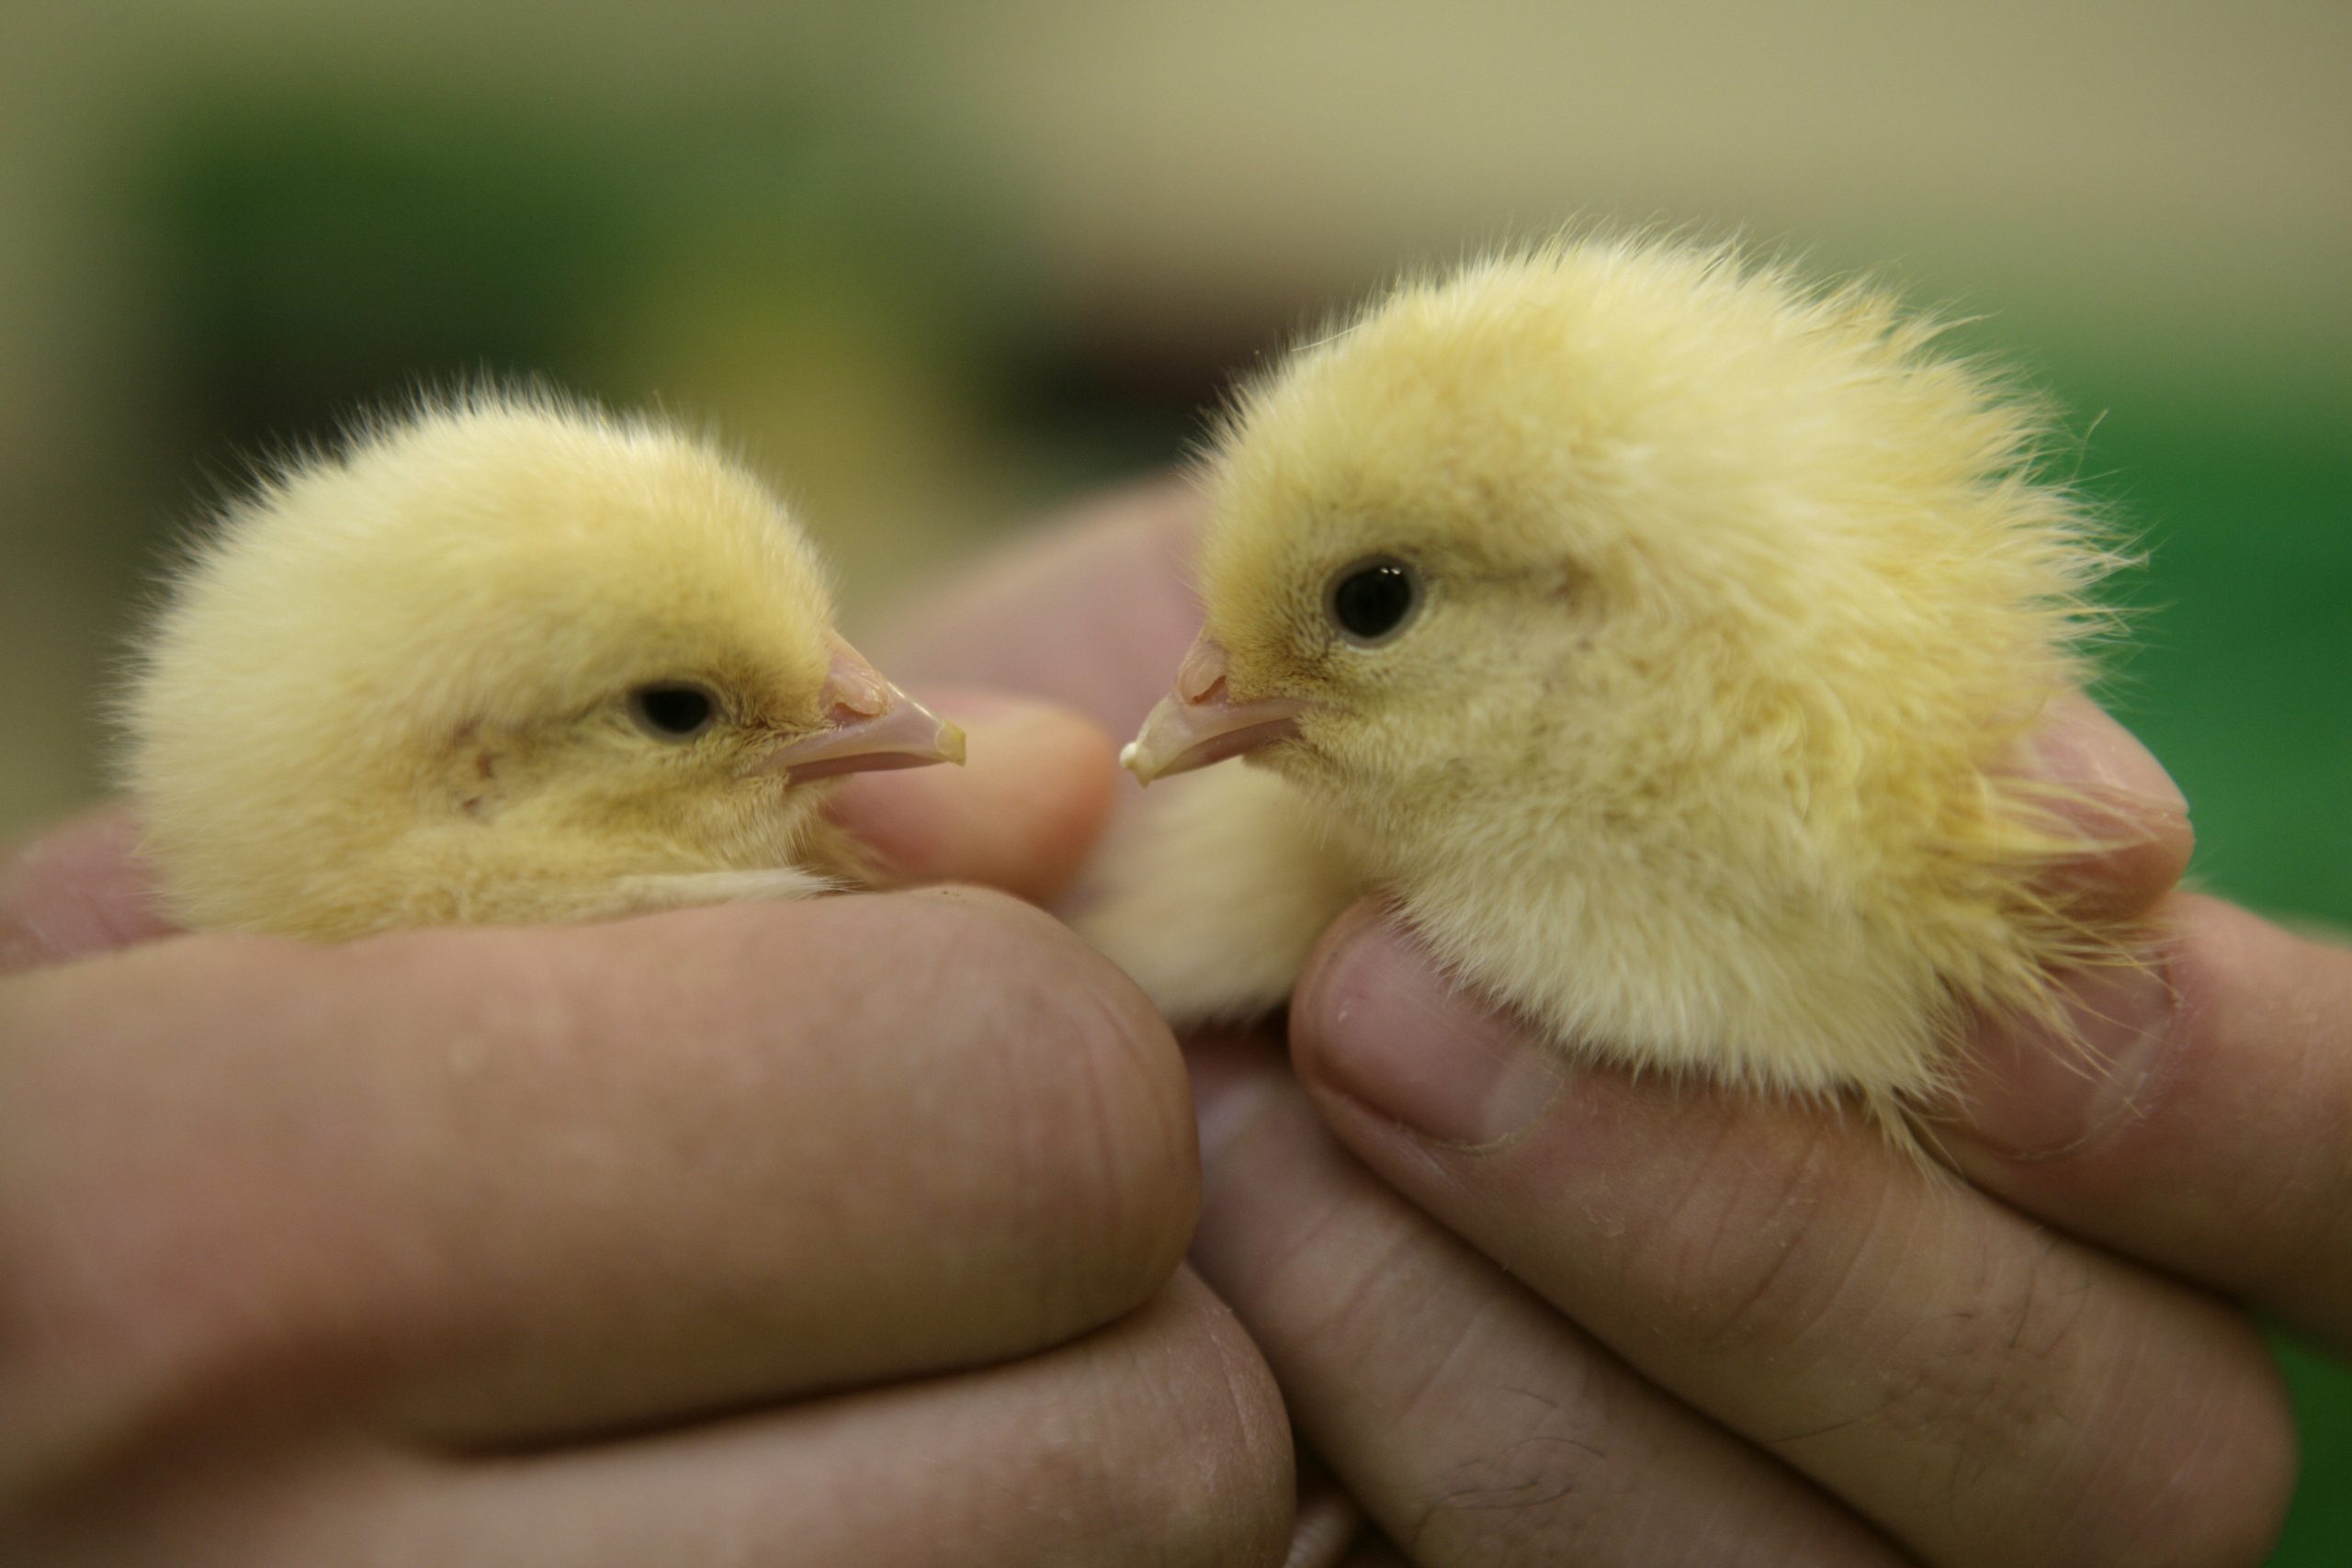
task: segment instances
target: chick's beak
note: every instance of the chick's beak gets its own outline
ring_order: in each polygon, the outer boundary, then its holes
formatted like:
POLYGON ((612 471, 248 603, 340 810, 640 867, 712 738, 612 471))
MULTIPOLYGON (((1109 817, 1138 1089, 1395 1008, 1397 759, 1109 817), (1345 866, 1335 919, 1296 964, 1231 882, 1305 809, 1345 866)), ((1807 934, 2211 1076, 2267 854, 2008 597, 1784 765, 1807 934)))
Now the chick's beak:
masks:
POLYGON ((1120 761, 1146 784, 1159 777, 1194 770, 1296 735, 1296 718, 1309 705, 1297 699, 1273 698, 1247 702, 1235 702, 1227 688, 1227 656, 1222 647, 1204 634, 1189 651, 1178 671, 1174 690, 1151 711, 1135 739, 1121 751, 1120 761))
POLYGON ((763 770, 786 773, 793 782, 855 772, 890 770, 966 761, 964 731, 921 705, 884 677, 845 642, 837 639, 819 705, 830 718, 825 727, 782 746, 763 761, 763 770))

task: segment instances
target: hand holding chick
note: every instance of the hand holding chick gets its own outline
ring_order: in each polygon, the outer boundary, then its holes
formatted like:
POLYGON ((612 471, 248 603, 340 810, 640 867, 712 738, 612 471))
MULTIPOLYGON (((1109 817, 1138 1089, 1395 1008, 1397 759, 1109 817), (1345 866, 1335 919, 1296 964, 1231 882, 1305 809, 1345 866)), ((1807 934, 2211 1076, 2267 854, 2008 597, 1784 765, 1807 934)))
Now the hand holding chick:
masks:
POLYGON ((738 898, 805 896, 858 874, 858 853, 820 814, 830 776, 962 759, 962 735, 884 680, 835 633, 825 576, 796 522, 752 477, 706 445, 650 419, 618 419, 552 396, 479 395, 361 427, 340 455, 288 464, 196 547, 142 649, 128 704, 130 788, 140 803, 168 909, 186 924, 343 939, 402 925, 566 920, 738 898))
MULTIPOLYGON (((1185 1077, 1164 1026, 1128 980, 1036 908, 969 886, 736 905, 560 928, 405 931, 339 949, 199 933, 164 942, 119 812, 0 852, 0 1382, 11 1463, 0 1467, 0 1562, 247 1567, 351 1561, 498 1568, 526 1562, 932 1562, 948 1541, 960 1563, 1273 1561, 1288 1517, 1291 1453, 1278 1393, 1233 1318, 1180 1268, 1198 1196, 1185 1077)), ((980 765, 849 780, 833 808, 889 848, 910 879, 988 875, 1008 840, 1027 849, 1023 890, 1050 896, 1032 865, 1077 867, 1111 792, 1111 750, 1100 731, 1053 705, 969 701, 980 765)))
MULTIPOLYGON (((944 1533, 972 1562, 1261 1560, 1278 1550, 1289 1504, 1290 1451, 1277 1393, 1235 1324, 1180 1267, 1197 1194, 1184 1077, 1163 1025, 1125 977, 1036 909, 968 887, 737 905, 557 929, 411 931, 337 949, 166 932, 128 813, 112 811, 0 856, 0 1266, 16 1314, 0 1333, 0 1385, 17 1462, 0 1476, 0 1560, 256 1565, 364 1556, 458 1566, 603 1554, 655 1562, 931 1561, 944 1533)), ((946 697, 982 741, 975 767, 860 774, 825 803, 825 814, 909 881, 970 880, 1050 898, 1081 863, 1112 797, 1111 749, 1100 729, 1056 706, 967 690, 946 697)))
POLYGON ((1209 462, 1210 518, 1199 556, 1206 628, 1126 757, 1145 781, 1247 752, 1262 772, 1208 779, 1114 845, 1080 924, 1181 1020, 1260 1013, 1288 994, 1317 933, 1361 892, 1385 890, 1446 966, 1565 1043, 1630 1065, 1805 1095, 1854 1090, 1892 1126, 1945 1079, 1949 1048, 1972 1013, 2050 1018, 2053 965, 2126 961, 2128 932, 2053 896, 2041 872, 2098 849, 2097 805, 2030 780, 2016 748, 2052 699, 2083 677, 2088 587, 2109 563, 2074 499, 2030 474, 2041 427, 1973 368, 1928 354, 1929 331, 1868 290, 1819 293, 1729 254, 1654 243, 1585 242, 1487 261, 1437 282, 1404 284, 1299 352, 1240 397, 1209 462))
MULTIPOLYGON (((1407 1561, 1430 1568, 1496 1562, 1939 1563, 1984 1568, 2162 1562, 2253 1568, 2274 1540, 2296 1472, 2293 1415, 2258 1333, 2209 1292, 2250 1298, 2340 1345, 2352 1344, 2352 1253, 2335 1222, 2352 1198, 2336 1119, 2352 1088, 2352 953, 2300 941, 2214 900, 2165 897, 2188 858, 2190 834, 2164 769, 2115 722, 2075 698, 2053 705, 2021 763, 2056 792, 2098 794, 2115 849, 2056 872, 2085 908, 2155 913, 2171 937, 2161 966, 2066 978, 2069 1010, 2112 1071, 2083 1072, 2082 1038, 1978 1029, 1959 1053, 1965 1093, 1935 1141, 1968 1179, 1928 1179, 1870 1129, 1815 1106, 1564 1056, 1542 1028, 1454 985, 1390 905, 1367 899, 1317 942, 1283 1027, 1204 1032, 1188 1045, 1202 1123, 1204 1209, 1191 1256, 1277 1369, 1292 1420, 1407 1561)), ((1142 720, 1194 631, 1189 565, 1202 518, 1193 497, 1171 488, 1112 496, 876 640, 898 669, 958 672, 1080 705, 1114 731, 1142 720)))

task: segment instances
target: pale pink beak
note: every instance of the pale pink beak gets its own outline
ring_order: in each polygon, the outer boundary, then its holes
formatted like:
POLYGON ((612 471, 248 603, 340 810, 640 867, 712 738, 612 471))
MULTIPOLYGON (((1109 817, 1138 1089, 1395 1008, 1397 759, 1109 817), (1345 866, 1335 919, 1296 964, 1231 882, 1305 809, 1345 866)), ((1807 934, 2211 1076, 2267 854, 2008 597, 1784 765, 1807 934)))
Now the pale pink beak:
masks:
POLYGON ((1120 761, 1146 784, 1158 778, 1203 767, 1297 735, 1296 719, 1310 705, 1298 699, 1276 698, 1238 703, 1231 699, 1226 684, 1227 657, 1222 647, 1204 634, 1193 645, 1178 670, 1174 691, 1152 710, 1134 740, 1121 751, 1120 761))
POLYGON ((820 694, 820 707, 831 717, 826 727, 779 748, 760 764, 763 771, 786 772, 793 782, 856 772, 890 770, 966 761, 964 731, 923 706, 882 676, 847 643, 836 638, 828 674, 820 694))

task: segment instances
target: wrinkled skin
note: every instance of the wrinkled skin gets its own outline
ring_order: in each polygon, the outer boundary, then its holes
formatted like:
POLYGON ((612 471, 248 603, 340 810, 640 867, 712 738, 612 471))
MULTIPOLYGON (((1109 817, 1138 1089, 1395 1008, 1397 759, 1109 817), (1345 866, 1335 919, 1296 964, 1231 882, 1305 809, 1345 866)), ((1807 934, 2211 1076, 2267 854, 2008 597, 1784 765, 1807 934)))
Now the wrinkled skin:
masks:
MULTIPOLYGON (((2236 1297, 2339 1345, 2352 1341, 2352 953, 2300 939, 2221 902, 2174 892, 2191 842, 2177 793, 2148 753, 2086 701, 2053 710, 2026 764, 2116 801, 2115 852, 2062 869, 2083 897, 2158 914, 2173 933, 2164 962, 2141 991, 2077 983, 2085 1031, 2109 1065, 2085 1074, 2040 1040, 1984 1038, 1939 1139, 1958 1179, 1925 1176, 1860 1120, 1552 1064, 1516 1024, 1449 988, 1375 901, 1352 909, 1323 939, 1282 1028, 1189 1043, 1203 1127, 1205 1201, 1193 1259, 1272 1362, 1295 1427, 1376 1527, 1349 1566, 1555 1563, 2254 1565, 2267 1555, 2295 1480, 2294 1428, 2278 1377, 2236 1297)), ((1183 569, 1198 502, 1165 488, 1127 492, 915 619, 876 655, 1054 695, 1125 734, 1162 693, 1199 622, 1183 569)))
MULTIPOLYGON (((684 913, 568 932, 420 933, 324 955, 283 944, 158 939, 113 820, 41 840, 0 886, 0 953, 17 968, 147 944, 6 982, 0 1158, 0 1397, 11 1411, 0 1527, 11 1554, 102 1562, 309 1562, 323 1540, 455 1563, 740 1561, 765 1548, 883 1564, 937 1561, 940 1497, 1001 1562, 1283 1562, 1292 1472, 1263 1354, 1295 1425, 1337 1481, 1298 1509, 1299 1563, 2245 1563, 2260 1562, 2293 1481, 2292 1422, 2237 1298, 2340 1344, 2352 1340, 2350 958, 2213 901, 2172 893, 2188 840, 2156 764, 2086 705, 2044 735, 2041 765, 2147 797, 2140 844, 2068 873, 2120 906, 2156 905, 2177 932, 2152 1029, 2105 1079, 2077 1075, 2035 1041, 1986 1041, 1944 1145, 1962 1181, 1926 1182, 1858 1124, 1529 1062, 1513 1026, 1450 992, 1370 905, 1327 935, 1282 1042, 1274 1032, 1190 1043, 1204 1159, 1193 1266, 1241 1317, 1255 1350, 1186 1272, 1163 1284, 1193 1211, 1182 1081, 1132 994, 1035 916, 983 895, 931 893, 684 913), (775 972, 786 950, 838 964, 838 990, 775 972), (354 1126, 303 1119, 341 1095, 368 1108, 354 1126), (928 1292, 956 1300, 954 1314, 879 1310, 928 1292), (813 1215, 775 1200, 811 1187, 843 1198, 813 1215), (939 1224, 942 1203, 991 1216, 987 1228, 939 1224)), ((910 617, 876 657, 1056 697, 1122 734, 1158 695, 1197 624, 1182 577, 1193 503, 1157 489, 1119 494, 910 617)), ((842 810, 902 867, 1050 898, 1100 826, 1112 779, 1102 737, 1039 708, 1000 709, 1026 761, 986 772, 1004 737, 973 720, 971 786, 943 771, 860 780, 842 810)))
MULTIPOLYGON (((1181 1057, 1139 992, 1036 908, 978 886, 699 909, 570 929, 421 930, 339 947, 167 932, 127 853, 133 829, 119 811, 68 825, 19 850, 1 870, 0 1098, 0 1559, 22 1563, 288 1565, 337 1562, 468 1565, 804 1562, 1277 1564, 1290 1532, 1293 1458, 1277 1393, 1236 1322, 1181 1263, 1198 1201, 1193 1132, 1181 1057)), ((1063 709, 947 694, 982 748, 972 767, 857 779, 838 798, 842 822, 909 878, 982 882, 1040 899, 1075 871, 1111 798, 1108 740, 1063 709)))

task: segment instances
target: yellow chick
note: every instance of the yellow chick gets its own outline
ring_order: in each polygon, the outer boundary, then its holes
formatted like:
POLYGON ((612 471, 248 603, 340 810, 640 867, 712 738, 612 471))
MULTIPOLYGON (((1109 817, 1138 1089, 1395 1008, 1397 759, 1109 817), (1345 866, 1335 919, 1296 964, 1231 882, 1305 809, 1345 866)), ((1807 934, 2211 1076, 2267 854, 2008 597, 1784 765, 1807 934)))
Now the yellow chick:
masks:
POLYGON ((190 556, 141 649, 127 703, 128 776, 167 907, 187 924, 339 940, 412 924, 561 921, 691 904, 818 893, 856 870, 856 856, 819 813, 828 775, 962 759, 962 735, 887 682, 835 634, 825 575, 791 515, 752 476, 704 444, 648 418, 616 418, 549 393, 481 393, 361 425, 338 454, 295 460, 228 511, 190 556))
POLYGON ((1821 292, 1726 251, 1600 238, 1482 261, 1442 280, 1401 284, 1247 389, 1225 422, 1207 469, 1211 515, 1199 552, 1205 629, 1125 759, 1144 782, 1245 752, 1258 768, 1205 774, 1164 810, 1144 810, 1104 853, 1076 920, 1182 1021, 1278 1006, 1329 919, 1364 892, 1383 889, 1449 970, 1577 1048, 1628 1064, 1805 1095, 1855 1090, 1888 1122, 1934 1088, 1966 1008, 2054 1016, 2050 965, 2119 955, 2118 941, 2038 889, 2035 873, 2090 847, 2049 789, 2005 771, 2048 700, 2083 679, 2088 588, 2111 564, 2075 500, 2030 473, 2041 426, 1976 369, 1929 354, 1933 331, 1867 288, 1821 292))

